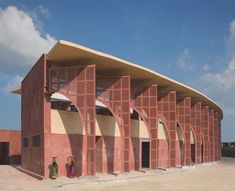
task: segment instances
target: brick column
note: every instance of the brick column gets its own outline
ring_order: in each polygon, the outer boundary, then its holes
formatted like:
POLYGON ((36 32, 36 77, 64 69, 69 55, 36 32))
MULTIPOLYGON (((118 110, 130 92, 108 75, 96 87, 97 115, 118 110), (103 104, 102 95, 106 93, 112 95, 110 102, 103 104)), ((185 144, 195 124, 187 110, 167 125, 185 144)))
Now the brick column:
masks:
POLYGON ((150 139, 150 168, 152 169, 156 169, 157 167, 157 140, 158 136, 157 125, 157 85, 150 85, 152 86, 133 87, 132 90, 132 94, 134 98, 132 102, 132 105, 134 109, 138 112, 145 122, 146 122, 149 133, 150 139))
POLYGON ((214 160, 216 160, 217 162, 218 158, 218 112, 215 112, 214 115, 214 160))
POLYGON ((212 161, 214 161, 214 111, 215 110, 211 109, 209 111, 209 159, 210 163, 212 161))
POLYGON ((169 160, 170 162, 169 166, 171 167, 175 167, 176 165, 176 92, 174 91, 170 91, 169 93, 163 94, 159 91, 158 92, 158 108, 159 108, 158 112, 159 116, 162 115, 165 117, 166 121, 166 128, 168 128, 169 134, 169 160))
POLYGON ((67 67, 62 67, 54 66, 49 69, 49 92, 53 93, 56 92, 60 93, 66 96, 74 104, 81 116, 85 130, 85 134, 83 142, 83 151, 84 155, 82 161, 82 175, 95 175, 96 166, 95 161, 95 124, 96 112, 95 99, 96 93, 95 89, 96 79, 95 65, 85 65, 81 66, 67 67))
POLYGON ((185 148, 184 157, 184 164, 182 165, 191 165, 191 151, 190 134, 191 110, 191 97, 186 97, 178 101, 177 106, 177 119, 181 125, 182 126, 185 139, 184 142, 184 150, 185 148))
POLYGON ((222 159, 221 158, 221 117, 219 114, 218 119, 218 160, 222 159))
POLYGON ((97 81, 97 100, 98 100, 106 105, 112 112, 117 122, 120 129, 121 138, 122 146, 121 144, 122 150, 121 148, 122 166, 122 171, 125 172, 129 172, 130 170, 130 76, 120 76, 122 77, 104 78, 98 78, 97 81))
POLYGON ((197 102, 193 104, 192 105, 191 126, 194 131, 195 135, 195 147, 196 155, 195 160, 196 164, 202 163, 201 162, 201 135, 203 128, 202 130, 201 123, 201 117, 202 119, 201 112, 202 112, 201 107, 201 102, 197 102))
POLYGON ((204 158, 203 156, 204 162, 209 162, 209 107, 207 106, 203 106, 202 109, 202 125, 203 131, 202 131, 204 138, 204 158))

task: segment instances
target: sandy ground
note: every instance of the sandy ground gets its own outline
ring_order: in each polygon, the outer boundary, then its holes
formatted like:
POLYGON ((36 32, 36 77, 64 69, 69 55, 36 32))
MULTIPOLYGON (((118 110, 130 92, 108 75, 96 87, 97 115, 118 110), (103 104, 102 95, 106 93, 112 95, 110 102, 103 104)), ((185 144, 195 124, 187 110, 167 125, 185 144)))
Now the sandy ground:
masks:
POLYGON ((26 191, 30 190, 41 191, 76 191, 95 190, 120 191, 118 190, 129 191, 133 190, 136 191, 202 191, 210 191, 235 191, 235 159, 229 158, 224 158, 217 164, 204 166, 200 165, 193 169, 173 169, 163 172, 153 172, 151 171, 146 173, 140 172, 134 172, 129 175, 116 177, 112 176, 101 176, 94 178, 87 178, 77 179, 79 178, 70 179, 65 177, 61 177, 55 180, 51 180, 49 179, 41 181, 35 179, 21 172, 15 168, 7 165, 0 165, 0 191, 16 190, 18 191, 22 190, 26 191))

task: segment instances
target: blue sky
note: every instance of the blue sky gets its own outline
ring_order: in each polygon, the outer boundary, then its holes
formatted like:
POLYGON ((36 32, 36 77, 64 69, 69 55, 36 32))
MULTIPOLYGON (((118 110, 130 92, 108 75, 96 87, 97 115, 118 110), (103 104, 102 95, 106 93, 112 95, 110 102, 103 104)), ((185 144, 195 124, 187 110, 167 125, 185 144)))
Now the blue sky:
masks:
POLYGON ((9 94, 8 89, 18 85, 28 71, 43 52, 48 52, 58 39, 62 39, 70 41, 111 54, 154 70, 199 90, 213 99, 224 108, 224 118, 222 124, 222 140, 235 140, 235 104, 234 100, 235 90, 235 1, 225 0, 188 1, 184 0, 152 1, 110 0, 64 1, 60 0, 34 1, 23 1, 0 0, 0 103, 1 107, 0 114, 0 129, 20 129, 20 96, 9 94))

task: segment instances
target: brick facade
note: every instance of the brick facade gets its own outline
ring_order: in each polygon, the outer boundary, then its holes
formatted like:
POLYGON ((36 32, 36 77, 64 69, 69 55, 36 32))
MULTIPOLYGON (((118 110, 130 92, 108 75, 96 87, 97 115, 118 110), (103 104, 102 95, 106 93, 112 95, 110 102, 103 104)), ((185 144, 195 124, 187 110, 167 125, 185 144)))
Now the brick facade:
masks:
POLYGON ((28 140, 28 146, 22 147, 22 168, 43 178, 48 178, 50 175, 50 166, 52 157, 56 155, 58 163, 60 176, 65 176, 67 172, 66 165, 66 156, 73 155, 76 159, 76 176, 93 176, 97 173, 110 173, 129 172, 132 170, 140 170, 143 150, 142 146, 143 138, 131 137, 131 110, 136 112, 147 128, 148 138, 143 141, 149 142, 149 168, 152 169, 190 165, 194 162, 198 164, 211 161, 220 160, 221 153, 220 149, 221 135, 221 116, 216 109, 198 101, 194 101, 194 97, 180 95, 176 90, 171 90, 164 88, 164 85, 153 83, 144 83, 134 80, 131 75, 121 74, 121 72, 117 75, 109 75, 110 70, 105 72, 98 70, 95 63, 89 62, 85 59, 81 61, 68 60, 68 61, 55 62, 47 60, 46 55, 43 55, 34 66, 25 78, 22 83, 21 91, 22 95, 22 139, 28 140), (81 134, 57 134, 51 132, 51 115, 52 101, 51 96, 56 93, 66 96, 79 114, 85 132, 81 134), (114 117, 120 132, 120 137, 107 135, 96 136, 96 100, 104 105, 112 116, 114 117), (159 122, 163 124, 166 139, 158 139, 158 128, 159 122), (179 139, 179 131, 182 137, 179 139), (190 143, 193 138, 194 143, 190 143))

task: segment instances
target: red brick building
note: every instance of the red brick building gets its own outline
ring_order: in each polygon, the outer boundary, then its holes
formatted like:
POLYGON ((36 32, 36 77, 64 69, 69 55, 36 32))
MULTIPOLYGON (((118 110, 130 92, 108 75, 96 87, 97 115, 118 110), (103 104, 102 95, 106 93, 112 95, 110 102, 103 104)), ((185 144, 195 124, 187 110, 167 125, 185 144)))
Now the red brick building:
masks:
POLYGON ((64 41, 59 41, 46 56, 44 53, 23 80, 21 88, 14 91, 22 94, 22 168, 43 178, 47 178, 52 157, 56 155, 59 168, 59 176, 66 176, 66 158, 72 154, 76 160, 76 176, 94 175, 98 173, 115 173, 128 172, 145 168, 154 169, 190 165, 219 160, 221 155, 220 147, 221 139, 221 122, 223 115, 221 108, 209 98, 196 90, 153 71, 120 59, 79 45, 64 41))
POLYGON ((21 160, 21 133, 20 131, 12 130, 0 130, 0 165, 4 164, 19 165, 21 160))

